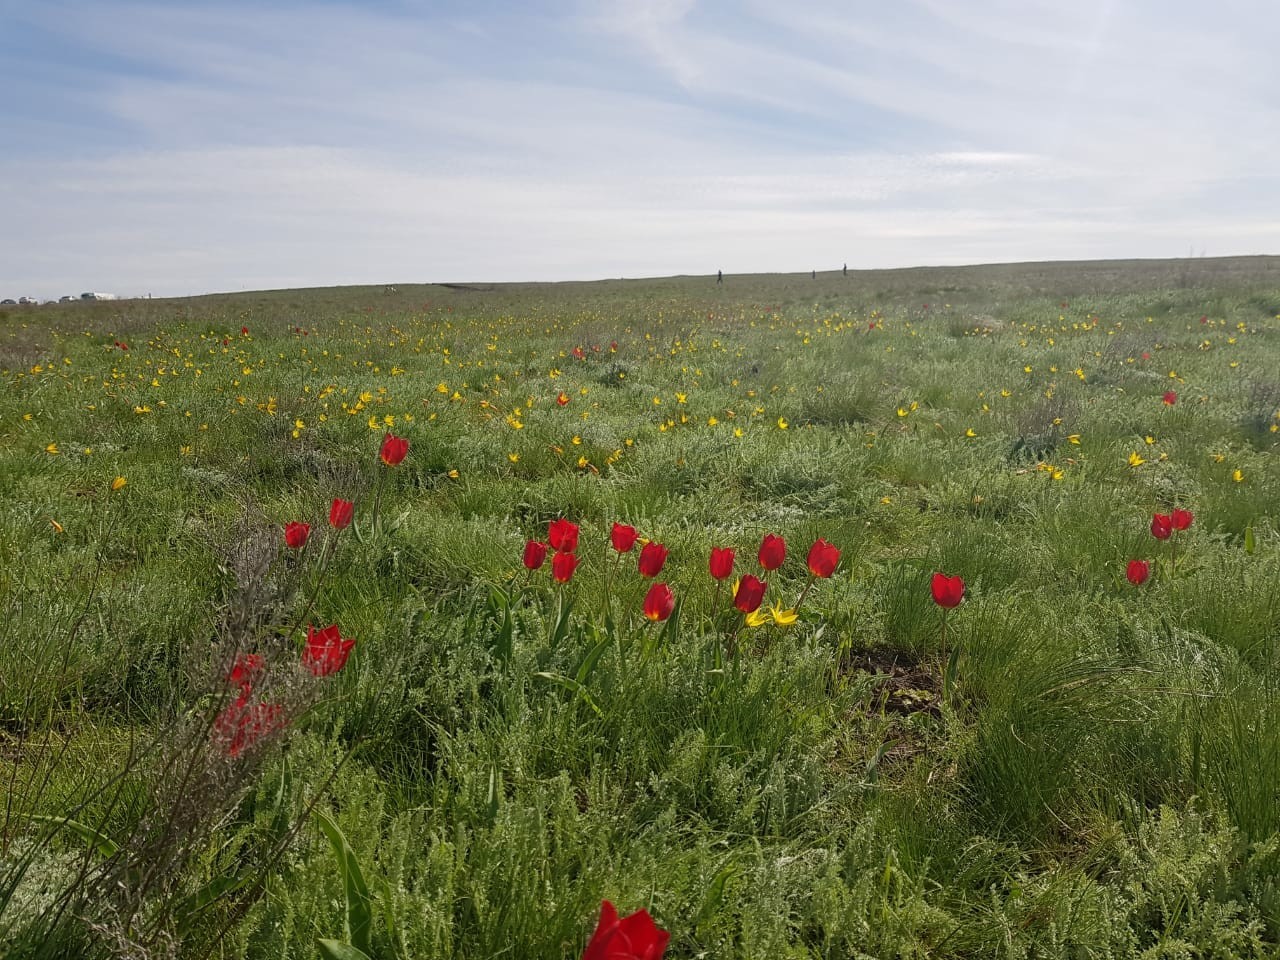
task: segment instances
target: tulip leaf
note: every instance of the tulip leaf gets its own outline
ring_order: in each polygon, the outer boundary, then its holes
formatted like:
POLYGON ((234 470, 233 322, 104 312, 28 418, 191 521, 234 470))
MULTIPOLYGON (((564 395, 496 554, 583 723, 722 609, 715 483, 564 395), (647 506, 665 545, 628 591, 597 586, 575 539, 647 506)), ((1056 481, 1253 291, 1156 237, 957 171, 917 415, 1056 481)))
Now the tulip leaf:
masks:
POLYGON ((557 649, 568 633, 573 605, 573 600, 564 600, 562 595, 561 601, 552 633, 550 645, 552 649, 557 649))
POLYGON ((119 851, 119 846, 103 833, 79 822, 66 817, 46 815, 29 815, 28 819, 34 822, 54 825, 69 830, 95 850, 101 857, 108 858, 115 856, 119 851))
POLYGON ((489 607, 492 614, 496 617, 500 616, 500 622, 493 643, 493 652, 501 661, 509 661, 513 651, 514 625, 510 598, 506 593, 497 587, 492 587, 490 593, 489 607))
POLYGON ((589 707, 599 716, 603 716, 602 711, 585 686, 574 679, 550 672, 535 672, 533 676, 543 679, 561 686, 584 699, 589 707))
POLYGON ((584 685, 589 678, 604 653, 611 643, 611 639, 606 636, 593 647, 587 654, 577 672, 576 677, 577 682, 584 685))
POLYGON ((371 960, 368 954, 347 942, 328 939, 317 939, 317 945, 321 955, 326 960, 371 960))
POLYGON ((720 869, 713 878, 706 891, 700 910, 694 922, 695 927, 701 927, 714 916, 723 901, 727 882, 737 871, 735 865, 730 863, 720 869))
POLYGON ((324 811, 316 808, 315 815, 321 828, 329 840, 334 852, 343 882, 346 901, 345 931, 349 944, 362 953, 333 955, 340 957, 361 956, 370 952, 370 937, 372 922, 371 897, 358 861, 353 850, 336 822, 324 811))

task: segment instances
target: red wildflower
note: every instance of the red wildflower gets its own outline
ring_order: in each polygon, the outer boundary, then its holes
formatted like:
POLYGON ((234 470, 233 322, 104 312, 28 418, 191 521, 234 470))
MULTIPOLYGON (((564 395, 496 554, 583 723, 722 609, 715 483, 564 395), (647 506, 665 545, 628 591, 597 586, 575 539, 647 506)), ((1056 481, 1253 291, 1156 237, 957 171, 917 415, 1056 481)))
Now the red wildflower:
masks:
POLYGON ((569 553, 575 552, 578 543, 579 531, 579 526, 563 518, 552 521, 549 525, 548 540, 553 550, 569 553))
POLYGON ((396 466, 404 460, 409 447, 409 441, 404 438, 397 437, 388 432, 384 437, 380 452, 380 459, 388 466, 396 466))
POLYGON ((302 658, 303 665, 315 676, 327 676, 341 670, 345 665, 355 641, 341 637, 338 626, 334 624, 318 632, 309 625, 307 639, 302 658))
POLYGON ((240 331, 242 335, 248 335, 249 331, 248 326, 242 326, 240 331))
POLYGON ((1182 531, 1188 529, 1193 522, 1194 516, 1191 512, 1183 509, 1176 509, 1172 511, 1170 519, 1172 527, 1176 531, 1182 531))
POLYGON ((668 556, 668 550, 664 545, 654 542, 649 542, 642 547, 638 560, 638 569, 641 576, 648 578, 656 577, 661 571, 668 556))
POLYGON ((329 520, 332 527, 339 530, 348 527, 352 521, 354 510, 354 503, 340 498, 334 498, 331 505, 329 520))
POLYGON ((1164 404, 1170 406, 1174 405, 1177 401, 1177 395, 1175 391, 1169 390, 1163 394, 1162 399, 1164 404))
POLYGON ((597 926, 582 956, 582 960, 662 960, 671 934, 658 928, 647 911, 642 909, 620 920, 614 906, 609 900, 603 900, 597 926))
POLYGON ((1150 528, 1152 534, 1156 539, 1165 540, 1169 538, 1173 531, 1173 522, 1171 516, 1158 513, 1153 515, 1150 528))
POLYGON ((581 360, 585 358, 585 353, 581 346, 575 346, 571 352, 574 358, 581 360))
POLYGON ((675 600, 672 590, 667 584, 660 582, 655 582, 650 588, 646 595, 643 606, 644 615, 651 621, 658 622, 668 620, 674 608, 675 600))
POLYGON ((741 578, 735 586, 734 595, 734 605, 744 613, 751 613, 758 609, 762 602, 767 585, 754 575, 748 574, 741 578))
POLYGON ((525 546, 523 556, 523 565, 530 570, 536 570, 541 568, 545 561, 548 550, 547 544, 534 540, 529 540, 525 546))
POLYGON ((772 571, 780 567, 785 558, 786 545, 783 538, 770 533, 764 536, 758 556, 759 564, 766 570, 772 571))
POLYGON ((265 662, 262 656, 255 654, 240 654, 236 659, 226 677, 227 682, 239 686, 243 694, 247 694, 251 689, 255 678, 265 668, 265 662))
POLYGON ((1139 586, 1145 583, 1148 579, 1150 575, 1150 566, 1147 561, 1134 559, 1129 561, 1126 571, 1126 576, 1129 582, 1135 586, 1139 586))
POLYGON ((556 401, 558 405, 563 407, 570 402, 570 398, 564 392, 560 392, 557 397, 556 401))
POLYGON ((562 551, 555 553, 552 559, 552 571, 554 579, 561 584, 569 582, 572 578, 578 564, 579 560, 576 554, 562 551))
POLYGON ((710 555, 709 566, 710 574, 714 579, 721 580, 728 578, 732 574, 735 558, 735 552, 733 548, 721 548, 713 547, 710 555))
POLYGON ((939 572, 935 572, 932 577, 931 584, 932 597, 937 604, 945 609, 950 609, 960 605, 964 595, 965 585, 961 576, 948 576, 939 572))
POLYGON ((310 531, 310 524, 294 521, 287 524, 284 529, 284 536, 287 546, 293 549, 299 549, 306 544, 310 531))
POLYGON ((614 549, 620 553, 630 552, 634 547, 638 537, 637 530, 631 526, 615 522, 612 527, 611 534, 611 542, 614 549))
POLYGON ((212 729, 212 738, 233 758, 237 757, 260 741, 285 725, 283 705, 259 703, 249 705, 247 694, 242 693, 216 717, 212 729))
POLYGON ((821 578, 827 578, 831 577, 840 559, 840 551, 835 547, 820 537, 812 546, 809 552, 807 560, 808 568, 813 576, 821 578))

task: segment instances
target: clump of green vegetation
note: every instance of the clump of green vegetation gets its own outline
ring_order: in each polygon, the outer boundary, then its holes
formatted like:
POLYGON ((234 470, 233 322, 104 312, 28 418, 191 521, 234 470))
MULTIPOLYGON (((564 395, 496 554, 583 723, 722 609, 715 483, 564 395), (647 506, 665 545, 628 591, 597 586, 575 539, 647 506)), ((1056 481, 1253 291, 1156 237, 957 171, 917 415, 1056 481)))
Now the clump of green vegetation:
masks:
POLYGON ((0 938, 5 956, 477 957, 577 957, 604 900, 653 914, 676 957, 1268 957, 1280 950, 1280 528, 1279 269, 1271 258, 1222 261, 1204 283, 1169 263, 1035 265, 833 275, 532 286, 349 288, 58 306, 0 332, 0 544, 0 938), (733 600, 751 575, 767 585, 757 610, 733 600), (963 596, 932 593, 937 572, 963 579, 963 596), (711 548, 734 548, 732 566, 713 576, 711 548), (543 563, 525 562, 527 542, 550 542, 543 563), (784 560, 760 549, 767 534, 786 540, 784 560), (615 523, 642 539, 624 551, 615 523))

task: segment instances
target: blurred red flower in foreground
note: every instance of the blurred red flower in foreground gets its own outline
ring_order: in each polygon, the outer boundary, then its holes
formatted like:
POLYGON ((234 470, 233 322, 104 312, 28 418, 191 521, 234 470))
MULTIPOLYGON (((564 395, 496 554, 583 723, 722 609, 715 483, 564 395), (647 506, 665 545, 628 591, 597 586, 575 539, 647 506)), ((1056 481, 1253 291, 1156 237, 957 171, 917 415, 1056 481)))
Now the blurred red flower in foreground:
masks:
POLYGON ((578 543, 579 527, 575 524, 562 518, 551 521, 549 525, 548 538, 550 546, 554 550, 569 553, 575 552, 578 543))
POLYGON ((758 558, 760 565, 766 570, 773 571, 784 562, 786 547, 784 538, 771 534, 765 534, 760 548, 758 558))
POLYGON ((408 439, 397 437, 387 432, 384 437, 380 452, 380 457, 387 466, 395 466, 402 462, 407 454, 409 443, 408 439))
POLYGON ((1150 566, 1147 561, 1134 559, 1129 561, 1126 571, 1126 576, 1129 582, 1135 586, 1139 586, 1145 583, 1148 579, 1150 575, 1150 566))
POLYGON ((260 740, 285 726, 283 705, 259 703, 249 705, 247 694, 242 693, 215 718, 211 733, 215 742, 219 743, 228 755, 234 758, 252 747, 260 740))
POLYGON ((935 572, 932 577, 931 584, 932 597, 937 604, 945 609, 950 609, 959 605, 963 599, 965 586, 962 576, 948 576, 939 572, 935 572))
POLYGON ((344 667, 356 641, 341 637, 337 624, 318 631, 309 626, 307 639, 302 658, 303 665, 315 676, 327 676, 339 671, 344 667))
POLYGON ((668 555, 668 550, 664 545, 654 542, 649 542, 642 547, 638 560, 638 569, 640 574, 647 578, 655 577, 661 572, 668 555))
POLYGON ((709 567, 710 574, 714 579, 721 580, 725 579, 732 574, 735 558, 735 552, 733 548, 721 548, 713 547, 710 554, 709 567))
POLYGON ((236 659, 226 678, 229 683, 240 686, 242 693, 246 694, 251 690, 255 677, 264 670, 265 663, 263 657, 257 654, 240 654, 236 659))
POLYGON ((329 520, 332 527, 336 529, 343 529, 350 525, 354 511, 354 503, 340 498, 334 498, 331 505, 329 520))
POLYGON ((1158 513, 1153 515, 1151 523, 1151 533, 1156 539, 1165 540, 1169 538, 1173 531, 1173 521, 1171 516, 1158 513))
POLYGON ((583 953, 582 960, 659 960, 663 957, 670 937, 669 933, 658 928, 647 911, 642 909, 624 918, 619 918, 615 907, 609 900, 603 900, 597 927, 583 953))
POLYGON ((820 537, 812 546, 809 552, 807 560, 808 569, 814 577, 827 578, 831 577, 840 559, 840 551, 835 547, 820 537))
POLYGON ((1162 397, 1163 403, 1170 406, 1174 405, 1177 401, 1177 395, 1175 391, 1170 390, 1165 392, 1162 397))
POLYGON ((632 550, 638 538, 637 530, 631 526, 615 522, 612 527, 611 534, 611 542, 614 549, 621 554, 632 550))
POLYGON ((552 571, 554 579, 559 583, 566 583, 571 580, 580 559, 573 553, 560 551, 555 553, 552 559, 552 571))
POLYGON ((539 541, 531 540, 526 543, 523 555, 523 565, 530 570, 536 570, 542 567, 545 561, 548 550, 547 545, 539 541))
POLYGON ((734 598, 734 605, 744 613, 751 613, 757 610, 761 604, 767 585, 753 575, 747 574, 735 585, 734 598))
POLYGON ((650 588, 646 595, 643 606, 644 615, 651 621, 659 622, 667 620, 673 611, 675 600, 672 590, 666 583, 655 582, 650 588))

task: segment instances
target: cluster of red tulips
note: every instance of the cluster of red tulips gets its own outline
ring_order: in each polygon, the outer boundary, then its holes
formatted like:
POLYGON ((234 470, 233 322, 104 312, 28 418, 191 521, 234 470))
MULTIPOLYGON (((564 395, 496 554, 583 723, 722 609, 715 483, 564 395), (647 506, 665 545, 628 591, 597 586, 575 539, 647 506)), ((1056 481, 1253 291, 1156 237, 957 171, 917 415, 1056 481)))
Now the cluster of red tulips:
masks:
MULTIPOLYGON (((642 610, 647 619, 657 622, 667 620, 674 610, 675 596, 669 585, 656 579, 663 569, 669 554, 668 548, 659 542, 642 539, 634 526, 615 522, 610 530, 610 546, 619 559, 640 544, 636 564, 640 577, 655 580, 645 596, 642 610)), ((560 517, 549 524, 547 541, 529 540, 524 547, 523 564, 528 571, 539 570, 551 554, 551 574, 556 583, 565 584, 571 580, 578 565, 579 525, 560 517)), ((733 603, 743 614, 752 614, 761 606, 767 586, 764 580, 749 572, 734 582, 733 603)), ((840 550, 820 537, 811 547, 807 559, 808 570, 813 578, 831 578, 840 560, 840 550)), ((764 537, 757 555, 760 570, 767 573, 779 568, 786 558, 786 544, 782 537, 770 533, 764 537)), ((737 552, 731 547, 712 547, 707 568, 710 576, 718 582, 726 580, 733 575, 737 552)))
MULTIPOLYGON (((1150 526, 1151 536, 1160 541, 1170 541, 1176 545, 1173 539, 1175 534, 1186 530, 1193 524, 1194 516, 1192 512, 1184 509, 1174 509, 1170 514, 1154 513, 1150 526)), ((1143 559, 1131 559, 1127 564, 1126 577, 1131 584, 1138 586, 1145 584, 1151 575, 1151 563, 1143 559)))
MULTIPOLYGON (((224 680, 238 691, 234 700, 215 717, 212 731, 213 739, 232 757, 238 757, 255 744, 283 727, 287 723, 283 704, 254 700, 256 686, 266 667, 264 657, 254 653, 238 654, 224 680)), ((337 624, 319 630, 308 624, 307 636, 301 655, 301 666, 315 677, 327 677, 343 669, 355 644, 354 640, 342 637, 337 624)), ((406 458, 409 440, 387 433, 382 442, 378 457, 387 468, 397 466, 406 458)), ((330 504, 329 526, 339 532, 350 526, 355 515, 355 503, 336 496, 330 504)), ((302 550, 311 538, 311 524, 292 520, 283 527, 283 536, 286 547, 296 551, 302 550)))

